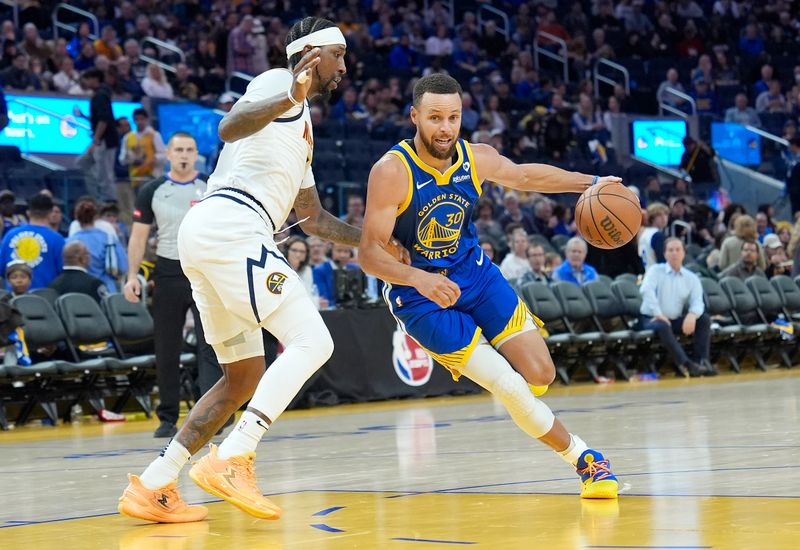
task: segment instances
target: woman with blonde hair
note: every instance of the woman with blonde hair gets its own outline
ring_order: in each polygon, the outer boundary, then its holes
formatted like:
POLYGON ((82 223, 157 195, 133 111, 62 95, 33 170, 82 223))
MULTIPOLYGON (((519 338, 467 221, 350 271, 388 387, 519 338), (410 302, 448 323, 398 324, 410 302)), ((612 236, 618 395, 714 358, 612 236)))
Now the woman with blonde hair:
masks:
POLYGON ((755 241, 758 247, 759 252, 758 267, 763 270, 766 269, 766 263, 763 248, 758 239, 758 233, 755 219, 749 215, 745 214, 737 217, 734 223, 733 235, 726 237, 722 244, 720 251, 719 266, 719 270, 723 271, 728 267, 739 261, 742 245, 746 241, 755 241))
POLYGON ((787 249, 787 256, 793 259, 794 263, 791 275, 795 277, 800 274, 800 218, 795 223, 793 227, 790 240, 787 249))

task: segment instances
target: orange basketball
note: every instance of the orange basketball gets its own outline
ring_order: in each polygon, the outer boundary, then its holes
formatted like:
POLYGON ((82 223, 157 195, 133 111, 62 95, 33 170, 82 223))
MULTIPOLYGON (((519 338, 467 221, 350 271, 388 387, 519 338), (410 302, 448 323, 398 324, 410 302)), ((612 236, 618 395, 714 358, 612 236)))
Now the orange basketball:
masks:
POLYGON ((641 225, 642 217, 639 199, 634 193, 620 183, 601 183, 588 188, 577 201, 575 208, 575 220, 579 233, 589 244, 602 249, 613 249, 624 245, 633 239, 641 225))

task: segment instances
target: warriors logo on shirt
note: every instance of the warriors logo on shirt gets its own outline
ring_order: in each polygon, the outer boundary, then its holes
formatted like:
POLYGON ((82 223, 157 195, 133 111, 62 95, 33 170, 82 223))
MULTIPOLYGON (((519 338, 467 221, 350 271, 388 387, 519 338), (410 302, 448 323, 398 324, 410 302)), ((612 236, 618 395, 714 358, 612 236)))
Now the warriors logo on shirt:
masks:
POLYGON ((418 211, 417 242, 414 246, 417 251, 429 259, 444 258, 456 252, 465 218, 465 208, 469 207, 469 202, 458 194, 440 194, 418 211))
POLYGON ((31 231, 24 231, 15 235, 10 242, 10 246, 13 251, 13 258, 19 260, 26 262, 32 268, 36 268, 43 260, 45 255, 48 251, 48 246, 43 236, 38 233, 31 231))
POLYGON ((267 289, 272 293, 277 295, 282 293, 284 283, 287 279, 287 275, 279 272, 273 272, 268 275, 266 282, 267 289))

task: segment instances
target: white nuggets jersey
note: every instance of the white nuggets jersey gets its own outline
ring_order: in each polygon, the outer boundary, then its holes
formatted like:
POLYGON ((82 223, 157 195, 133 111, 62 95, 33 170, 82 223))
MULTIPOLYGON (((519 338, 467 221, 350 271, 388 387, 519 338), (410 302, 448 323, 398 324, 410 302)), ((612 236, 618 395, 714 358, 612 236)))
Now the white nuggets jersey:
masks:
MULTIPOLYGON (((277 230, 282 226, 289 214, 300 189, 314 187, 315 181, 311 168, 313 148, 313 134, 308 104, 294 107, 251 136, 224 145, 215 170, 208 180, 208 193, 227 187, 241 189, 256 198, 266 209, 277 230)), ((286 69, 273 69, 263 73, 251 81, 239 102, 256 102, 286 93, 290 89, 293 80, 292 73, 286 69)))

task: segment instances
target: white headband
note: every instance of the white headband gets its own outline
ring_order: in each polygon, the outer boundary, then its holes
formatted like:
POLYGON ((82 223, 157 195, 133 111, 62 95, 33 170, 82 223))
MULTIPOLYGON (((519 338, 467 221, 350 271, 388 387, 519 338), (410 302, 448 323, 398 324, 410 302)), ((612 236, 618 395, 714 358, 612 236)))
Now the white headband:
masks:
POLYGON ((344 36, 338 27, 329 27, 312 33, 294 40, 286 46, 286 51, 287 59, 289 59, 294 55, 303 51, 304 48, 309 45, 313 46, 338 45, 346 46, 346 42, 344 36))

